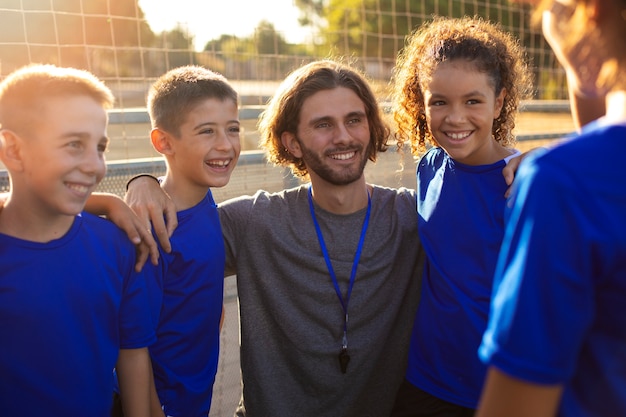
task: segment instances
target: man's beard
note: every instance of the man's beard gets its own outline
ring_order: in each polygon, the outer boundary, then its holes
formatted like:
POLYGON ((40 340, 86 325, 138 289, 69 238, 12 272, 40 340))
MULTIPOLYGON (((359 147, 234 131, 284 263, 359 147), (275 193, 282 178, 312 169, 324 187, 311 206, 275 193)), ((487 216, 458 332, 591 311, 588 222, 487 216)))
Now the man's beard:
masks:
POLYGON ((302 141, 298 140, 302 153, 302 159, 306 165, 309 172, 312 172, 325 181, 334 185, 346 185, 358 180, 363 174, 364 168, 367 162, 367 155, 369 155, 369 148, 364 151, 361 145, 342 148, 337 148, 326 151, 325 155, 321 157, 317 154, 304 146, 302 141), (349 152, 352 151, 356 152, 356 157, 362 157, 356 169, 353 165, 340 168, 332 167, 325 163, 326 155, 339 152, 349 152))

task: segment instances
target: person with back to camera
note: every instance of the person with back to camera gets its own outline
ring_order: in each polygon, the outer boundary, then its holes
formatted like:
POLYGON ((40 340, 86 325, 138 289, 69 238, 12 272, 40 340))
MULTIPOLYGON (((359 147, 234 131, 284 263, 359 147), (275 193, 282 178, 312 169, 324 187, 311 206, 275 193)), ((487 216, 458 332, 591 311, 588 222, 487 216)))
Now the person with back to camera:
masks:
POLYGON ((87 71, 50 65, 30 65, 12 72, 0 84, 0 132, 2 143, 0 158, 9 172, 11 189, 0 213, 0 332, 4 337, 0 347, 0 406, 3 415, 24 417, 57 416, 109 416, 112 401, 113 369, 117 367, 120 387, 125 399, 123 406, 127 416, 149 416, 151 373, 148 346, 155 340, 144 277, 134 271, 135 248, 122 232, 111 223, 82 211, 88 197, 106 174, 104 155, 108 143, 106 110, 113 102, 111 91, 99 80, 87 71))
MULTIPOLYGON (((238 95, 223 76, 199 66, 184 66, 171 70, 156 80, 149 90, 147 103, 152 126, 150 137, 153 147, 166 158, 167 171, 161 182, 161 188, 172 198, 177 210, 178 227, 172 236, 170 252, 160 250, 161 263, 154 278, 155 294, 162 293, 162 299, 156 296, 157 340, 150 348, 156 391, 153 404, 154 415, 190 417, 207 416, 211 406, 212 392, 218 365, 220 328, 223 300, 225 250, 217 208, 210 187, 221 187, 227 185, 240 153, 240 125, 238 111, 238 95)), ((121 410, 115 409, 112 415, 122 415, 121 410)))
POLYGON ((479 417, 502 416, 595 416, 626 416, 626 308, 626 185, 626 167, 622 161, 626 150, 626 0, 582 0, 542 2, 535 16, 543 16, 543 33, 566 72, 571 89, 579 95, 606 98, 606 116, 584 126, 579 135, 546 152, 534 156, 523 163, 513 189, 512 203, 507 212, 507 228, 498 263, 489 322, 478 354, 489 367, 478 411, 479 417))
POLYGON ((501 172, 510 159, 520 153, 511 147, 516 143, 512 133, 520 101, 530 95, 532 82, 522 49, 516 40, 496 25, 478 18, 439 18, 420 26, 410 37, 398 60, 395 76, 395 119, 398 125, 397 137, 402 142, 409 141, 415 155, 423 155, 417 166, 417 194, 418 230, 426 255, 421 301, 416 314, 405 381, 398 393, 392 416, 444 416, 448 417, 473 415, 478 402, 486 368, 475 355, 487 322, 493 274, 504 229, 505 194, 508 186, 501 172), (424 155, 427 144, 431 147, 424 155))

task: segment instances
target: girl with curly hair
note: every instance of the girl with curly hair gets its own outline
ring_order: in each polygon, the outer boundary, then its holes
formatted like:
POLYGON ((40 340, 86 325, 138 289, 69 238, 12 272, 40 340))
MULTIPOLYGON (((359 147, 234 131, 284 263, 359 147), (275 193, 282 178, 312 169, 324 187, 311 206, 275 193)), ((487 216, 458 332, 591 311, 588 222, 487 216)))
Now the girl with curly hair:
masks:
POLYGON ((504 230, 505 194, 508 186, 501 172, 509 160, 520 153, 512 148, 515 142, 513 131, 520 100, 528 97, 532 89, 532 82, 522 48, 514 38, 496 25, 479 18, 436 18, 411 34, 398 60, 395 72, 394 119, 397 124, 396 138, 401 146, 409 141, 413 154, 421 157, 417 170, 418 231, 427 255, 422 284, 422 294, 415 320, 405 381, 398 393, 392 416, 471 416, 476 409, 486 369, 476 354, 487 320, 493 275, 504 230))

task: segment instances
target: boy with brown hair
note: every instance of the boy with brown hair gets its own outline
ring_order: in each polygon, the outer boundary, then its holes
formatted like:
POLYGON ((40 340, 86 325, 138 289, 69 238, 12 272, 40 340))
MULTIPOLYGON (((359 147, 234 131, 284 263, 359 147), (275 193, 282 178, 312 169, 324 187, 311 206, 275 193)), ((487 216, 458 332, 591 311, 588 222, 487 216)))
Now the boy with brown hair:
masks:
POLYGON ((211 405, 213 385, 217 371, 219 348, 220 321, 222 313, 225 253, 217 207, 210 189, 227 185, 240 153, 240 126, 238 110, 238 95, 223 76, 200 66, 185 66, 168 71, 152 85, 148 95, 148 108, 152 125, 150 136, 153 147, 166 158, 167 174, 160 180, 161 188, 173 199, 179 226, 171 237, 171 252, 160 251, 161 264, 154 283, 162 292, 162 299, 158 305, 157 342, 150 347, 157 395, 153 395, 153 410, 162 408, 167 416, 206 417, 211 405))

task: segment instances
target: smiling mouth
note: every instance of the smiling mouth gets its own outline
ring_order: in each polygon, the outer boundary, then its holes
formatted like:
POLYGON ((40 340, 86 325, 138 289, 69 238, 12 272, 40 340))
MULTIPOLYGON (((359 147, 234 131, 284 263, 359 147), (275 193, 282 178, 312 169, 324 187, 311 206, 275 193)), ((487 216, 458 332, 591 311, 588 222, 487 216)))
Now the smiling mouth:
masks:
POLYGON ((204 162, 211 167, 218 168, 225 168, 229 166, 232 160, 230 159, 226 160, 215 160, 204 162))
POLYGON ((73 183, 65 183, 65 184, 69 189, 78 193, 84 194, 89 192, 91 186, 73 183))
POLYGON ((460 140, 464 139, 468 137, 472 134, 472 131, 467 131, 465 132, 446 132, 446 136, 454 140, 460 140))
POLYGON ((331 158, 337 160, 347 160, 352 158, 356 155, 356 151, 349 151, 351 152, 335 153, 328 156, 331 158))

